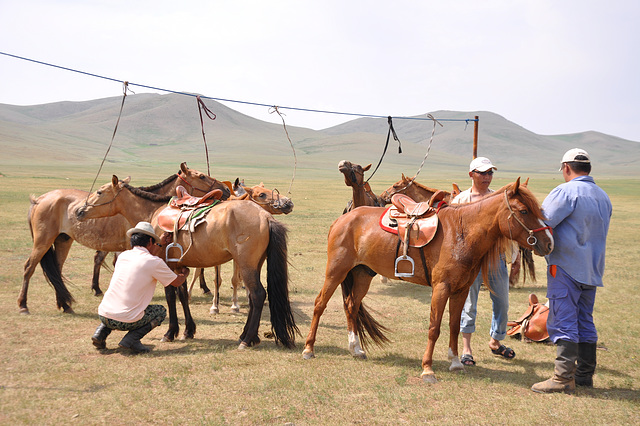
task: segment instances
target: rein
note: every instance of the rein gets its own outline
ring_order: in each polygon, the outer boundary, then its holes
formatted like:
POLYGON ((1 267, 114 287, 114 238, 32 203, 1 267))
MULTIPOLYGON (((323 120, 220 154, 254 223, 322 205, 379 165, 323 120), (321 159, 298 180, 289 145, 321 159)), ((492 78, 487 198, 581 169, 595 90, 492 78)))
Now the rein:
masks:
POLYGON ((510 212, 508 219, 512 217, 515 218, 518 223, 527 231, 529 235, 527 238, 527 243, 533 247, 537 242, 537 238, 533 234, 536 232, 547 230, 551 230, 553 229, 549 226, 538 228, 532 230, 527 227, 515 214, 515 213, 511 207, 508 200, 507 191, 504 191, 505 202, 510 212))

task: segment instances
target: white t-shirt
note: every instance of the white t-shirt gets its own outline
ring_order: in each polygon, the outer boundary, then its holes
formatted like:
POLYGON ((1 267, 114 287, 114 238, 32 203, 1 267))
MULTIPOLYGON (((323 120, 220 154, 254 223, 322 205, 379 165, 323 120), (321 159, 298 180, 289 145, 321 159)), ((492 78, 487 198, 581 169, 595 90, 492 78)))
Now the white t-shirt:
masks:
POLYGON ((140 320, 144 316, 144 311, 150 303, 153 297, 158 280, 165 287, 177 278, 176 274, 170 269, 162 259, 153 255, 144 247, 137 246, 129 250, 125 251, 118 256, 113 275, 108 288, 98 309, 98 314, 104 317, 118 321, 130 323, 140 320))

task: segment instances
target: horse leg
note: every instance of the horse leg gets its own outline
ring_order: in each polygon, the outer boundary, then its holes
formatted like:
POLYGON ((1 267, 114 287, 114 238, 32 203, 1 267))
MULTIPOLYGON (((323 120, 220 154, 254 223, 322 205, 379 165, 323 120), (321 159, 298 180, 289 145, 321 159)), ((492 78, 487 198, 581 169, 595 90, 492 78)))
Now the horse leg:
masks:
POLYGON ((100 288, 99 283, 100 269, 105 259, 109 252, 103 251, 96 251, 94 258, 94 265, 91 290, 92 289, 95 296, 99 296, 103 294, 102 290, 100 288))
POLYGON ((169 328, 161 340, 163 342, 173 342, 177 336, 179 332, 179 327, 177 315, 176 302, 176 295, 177 289, 172 286, 165 286, 165 295, 167 303, 169 314, 169 328))
POLYGON ((433 288, 431 304, 430 321, 428 333, 428 343, 422 361, 423 371, 421 375, 422 380, 426 383, 436 383, 436 377, 432 367, 435 344, 440 334, 441 324, 445 309, 450 293, 449 286, 444 283, 433 284, 433 288))
POLYGON ((190 311, 189 303, 189 299, 186 281, 177 289, 178 293, 178 297, 182 305, 185 319, 185 328, 182 339, 180 340, 193 339, 196 331, 196 326, 190 311))
POLYGON ((449 301, 449 305, 450 321, 449 326, 450 330, 449 351, 449 355, 448 357, 451 362, 449 369, 451 371, 464 371, 464 366, 459 359, 458 345, 460 329, 461 314, 468 295, 468 290, 452 294, 451 295, 449 301))
POLYGON ((191 281, 188 288, 188 295, 189 299, 191 298, 192 290, 195 284, 196 279, 200 278, 201 274, 205 273, 204 272, 202 268, 196 268, 194 273, 191 279, 191 281))
POLYGON ((325 280, 323 286, 315 300, 314 305, 314 309, 309 332, 306 339, 303 354, 303 359, 310 359, 315 357, 314 350, 314 346, 320 319, 321 316, 325 310, 329 301, 337 288, 344 279, 349 271, 347 270, 338 263, 332 261, 331 258, 341 259, 342 256, 330 257, 327 263, 327 267, 325 275, 325 280))
POLYGON ((235 313, 239 313, 240 309, 238 298, 238 289, 242 282, 240 271, 235 261, 233 261, 233 265, 232 288, 232 302, 231 311, 235 313))
POLYGON ((200 287, 202 290, 204 295, 209 295, 212 293, 211 292, 206 283, 204 272, 204 270, 203 268, 199 268, 201 269, 200 274, 200 278, 199 283, 200 287))
POLYGON ((256 270, 253 271, 246 269, 243 275, 245 278, 245 284, 250 292, 249 301, 249 310, 247 320, 241 338, 239 349, 244 349, 259 344, 260 340, 258 333, 264 302, 266 299, 266 292, 260 281, 260 273, 256 270))
POLYGON ((366 359, 366 354, 362 348, 358 332, 358 314, 361 307, 362 300, 369 290, 372 278, 365 269, 356 267, 350 271, 351 277, 348 276, 345 280, 352 280, 352 286, 349 294, 344 296, 344 308, 347 321, 348 339, 348 348, 350 352, 355 358, 362 359, 366 359))
POLYGON ((17 300, 20 314, 30 314, 29 310, 27 306, 27 294, 30 280, 38 264, 43 257, 45 253, 49 250, 50 244, 46 246, 38 245, 34 241, 34 244, 31 253, 24 266, 23 279, 22 287, 17 300))
POLYGON ((213 301, 212 305, 210 309, 210 314, 219 314, 219 306, 221 279, 221 266, 215 266, 214 268, 215 280, 213 297, 213 301))

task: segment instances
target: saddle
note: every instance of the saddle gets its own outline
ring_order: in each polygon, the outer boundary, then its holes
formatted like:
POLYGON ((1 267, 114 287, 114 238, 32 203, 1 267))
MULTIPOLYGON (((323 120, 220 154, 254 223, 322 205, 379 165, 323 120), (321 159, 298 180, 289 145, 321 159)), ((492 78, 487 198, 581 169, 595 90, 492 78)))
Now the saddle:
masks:
MULTIPOLYGON (((218 189, 213 190, 201 197, 197 197, 190 195, 184 187, 178 186, 176 190, 177 195, 172 198, 164 209, 158 214, 157 223, 160 228, 167 232, 173 232, 174 241, 179 230, 187 229, 192 233, 198 224, 204 221, 207 213, 212 207, 220 202, 223 192, 218 189)), ((175 242, 166 245, 166 262, 176 262, 181 260, 185 253, 181 245, 175 242), (177 248, 179 251, 179 257, 170 257, 169 254, 172 248, 177 248)))
POLYGON ((545 304, 540 304, 536 295, 532 293, 529 296, 529 307, 519 320, 515 321, 510 321, 506 324, 512 328, 507 331, 507 335, 517 338, 521 337, 525 341, 543 342, 549 339, 549 335, 546 326, 549 309, 545 304))
POLYGON ((404 243, 403 255, 397 258, 395 264, 395 277, 409 277, 414 275, 415 267, 413 259, 407 255, 409 246, 416 247, 423 247, 431 241, 435 235, 437 230, 438 224, 437 210, 432 206, 436 203, 441 202, 446 195, 443 191, 437 191, 428 202, 416 202, 408 196, 400 193, 392 195, 392 206, 387 209, 380 219, 380 227, 386 231, 396 234, 404 243), (410 272, 399 272, 398 265, 404 261, 409 262, 411 267, 410 272))

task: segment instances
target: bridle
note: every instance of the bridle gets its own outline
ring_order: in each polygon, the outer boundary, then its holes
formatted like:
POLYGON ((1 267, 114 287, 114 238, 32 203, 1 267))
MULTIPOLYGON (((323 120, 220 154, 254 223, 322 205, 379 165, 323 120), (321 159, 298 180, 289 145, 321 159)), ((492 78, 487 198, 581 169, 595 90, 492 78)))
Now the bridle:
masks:
POLYGON ((88 202, 89 196, 92 194, 89 194, 85 200, 85 202, 83 208, 86 207, 97 207, 107 205, 113 203, 118 196, 119 196, 123 189, 119 184, 118 189, 118 190, 114 196, 111 200, 103 203, 97 204, 89 204, 88 202))
POLYGON ((388 196, 389 203, 390 201, 392 196, 398 193, 401 193, 406 190, 414 183, 415 179, 415 177, 411 179, 410 179, 409 183, 405 185, 405 186, 390 193, 387 189, 382 194, 380 198, 384 199, 386 195, 387 196, 388 196))
POLYGON ((507 194, 507 191, 504 191, 504 196, 505 202, 510 213, 509 217, 507 219, 508 221, 511 217, 515 218, 518 223, 527 231, 529 235, 526 240, 529 245, 533 246, 537 244, 537 239, 534 235, 534 233, 539 231, 550 230, 551 233, 553 229, 549 226, 533 229, 529 229, 518 217, 510 206, 507 194))
POLYGON ((372 200, 375 206, 380 206, 379 198, 373 192, 368 184, 368 181, 364 181, 364 172, 357 172, 351 168, 350 175, 351 173, 351 180, 354 184, 363 189, 364 193, 372 200), (362 175, 363 184, 359 183, 355 173, 362 175))
POLYGON ((210 189, 204 190, 195 187, 185 179, 182 177, 180 173, 176 173, 177 177, 185 184, 190 187, 189 193, 193 195, 193 191, 197 190, 205 194, 211 191, 214 187, 218 181, 215 178, 211 177, 209 178, 213 179, 213 181, 209 188, 210 189))
POLYGON ((276 209, 282 208, 283 207, 285 203, 281 202, 279 190, 276 189, 278 188, 275 188, 271 190, 271 196, 272 202, 263 202, 254 198, 251 193, 245 191, 250 199, 257 204, 262 205, 267 205, 271 206, 276 209))

